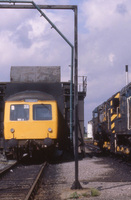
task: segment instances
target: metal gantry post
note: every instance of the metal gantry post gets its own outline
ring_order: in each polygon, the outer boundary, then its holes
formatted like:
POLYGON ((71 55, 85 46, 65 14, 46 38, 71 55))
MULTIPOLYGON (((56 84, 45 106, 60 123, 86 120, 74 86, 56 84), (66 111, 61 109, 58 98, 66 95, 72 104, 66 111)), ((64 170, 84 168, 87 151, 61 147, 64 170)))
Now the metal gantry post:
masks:
POLYGON ((72 145, 73 142, 73 67, 74 69, 73 65, 74 61, 73 62, 74 56, 74 47, 72 47, 71 50, 71 55, 72 59, 71 66, 71 73, 70 88, 70 139, 72 145))
POLYGON ((74 149, 75 155, 75 180, 71 188, 72 189, 80 189, 82 188, 79 182, 78 177, 78 38, 77 31, 78 27, 77 22, 78 24, 77 19, 77 5, 74 10, 74 52, 75 50, 74 55, 74 121, 75 143, 74 149))

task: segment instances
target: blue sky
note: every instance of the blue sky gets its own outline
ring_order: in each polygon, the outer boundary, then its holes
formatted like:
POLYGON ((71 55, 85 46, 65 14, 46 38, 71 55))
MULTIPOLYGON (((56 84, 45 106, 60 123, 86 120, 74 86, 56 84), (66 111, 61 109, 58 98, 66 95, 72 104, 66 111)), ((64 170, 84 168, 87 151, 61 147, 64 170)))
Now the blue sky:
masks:
MULTIPOLYGON (((103 0, 35 0, 35 4, 68 5, 78 5, 78 52, 79 76, 83 75, 87 76, 87 96, 85 99, 85 126, 92 117, 92 110, 115 93, 125 86, 125 65, 129 64, 129 80, 131 80, 130 68, 131 64, 131 58, 130 54, 131 50, 131 0, 111 0, 107 1, 103 0)), ((61 66, 62 81, 68 81, 70 78, 70 73, 71 51, 69 46, 56 32, 44 18, 41 17, 37 10, 1 10, 0 11, 0 57, 0 66, 1 70, 0 77, 0 81, 10 81, 10 66, 46 66, 54 65, 61 66)), ((73 32, 73 11, 55 10, 45 10, 44 12, 69 40, 72 44, 74 39, 73 32)))

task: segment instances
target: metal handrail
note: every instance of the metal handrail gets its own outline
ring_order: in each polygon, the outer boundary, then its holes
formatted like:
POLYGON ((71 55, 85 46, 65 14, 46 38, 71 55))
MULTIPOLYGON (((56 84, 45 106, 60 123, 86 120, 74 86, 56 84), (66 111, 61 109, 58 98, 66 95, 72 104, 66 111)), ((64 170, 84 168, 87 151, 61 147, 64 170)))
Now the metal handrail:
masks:
POLYGON ((78 92, 85 92, 86 94, 87 88, 87 76, 78 76, 78 92))

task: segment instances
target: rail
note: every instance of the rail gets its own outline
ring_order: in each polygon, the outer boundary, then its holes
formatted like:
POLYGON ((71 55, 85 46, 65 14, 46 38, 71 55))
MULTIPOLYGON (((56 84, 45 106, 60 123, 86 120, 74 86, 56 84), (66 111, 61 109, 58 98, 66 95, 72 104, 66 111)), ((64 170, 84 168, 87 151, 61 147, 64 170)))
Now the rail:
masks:
POLYGON ((25 199, 26 200, 27 200, 31 199, 34 195, 36 190, 37 190, 40 180, 41 180, 43 171, 47 163, 45 162, 42 166, 34 182, 27 195, 25 199))
POLYGON ((6 176, 3 176, 0 182, 0 189, 1 187, 0 194, 0 200, 4 200, 17 199, 25 200, 34 199, 34 195, 35 195, 39 186, 42 176, 44 170, 46 166, 46 161, 45 163, 38 165, 17 165, 17 167, 14 167, 13 170, 6 173, 6 176))

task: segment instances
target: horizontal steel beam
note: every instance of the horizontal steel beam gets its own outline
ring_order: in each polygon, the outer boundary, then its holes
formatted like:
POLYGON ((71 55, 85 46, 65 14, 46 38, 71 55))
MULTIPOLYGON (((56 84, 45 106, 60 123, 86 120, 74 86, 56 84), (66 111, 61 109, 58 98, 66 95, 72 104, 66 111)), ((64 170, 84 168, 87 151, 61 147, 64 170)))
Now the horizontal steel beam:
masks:
MULTIPOLYGON (((12 4, 8 4, 10 5, 4 4, 0 4, 0 9, 37 9, 32 5, 22 5, 18 4, 20 5, 12 4)), ((41 9, 71 9, 73 10, 77 7, 75 5, 39 5, 37 6, 41 9)))

